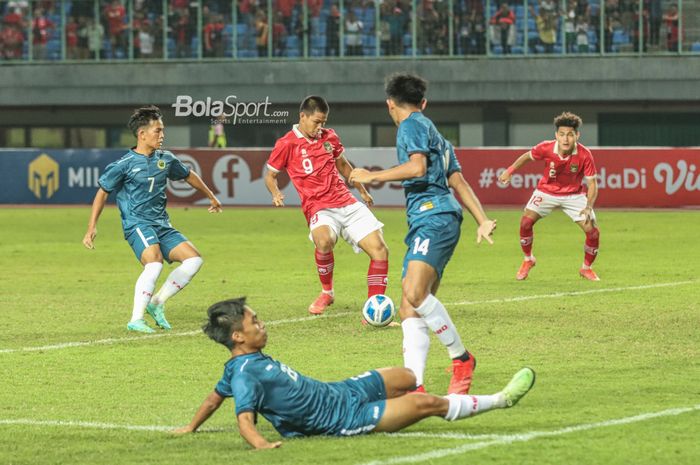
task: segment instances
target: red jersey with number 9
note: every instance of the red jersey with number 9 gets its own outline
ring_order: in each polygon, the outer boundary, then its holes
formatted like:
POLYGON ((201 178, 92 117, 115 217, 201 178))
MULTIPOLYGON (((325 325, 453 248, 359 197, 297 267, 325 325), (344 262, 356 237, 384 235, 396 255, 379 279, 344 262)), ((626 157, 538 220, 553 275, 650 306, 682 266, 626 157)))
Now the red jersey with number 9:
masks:
POLYGON ((347 206, 357 202, 356 198, 352 195, 336 166, 336 160, 343 154, 344 148, 337 134, 331 129, 321 128, 316 138, 312 140, 305 138, 296 124, 291 131, 277 141, 267 161, 267 168, 277 172, 286 170, 301 199, 303 211, 308 223, 313 215, 320 210, 327 208, 337 208, 347 206))
POLYGON ((589 178, 595 178, 597 173, 593 157, 589 149, 578 142, 571 156, 563 157, 558 154, 558 144, 555 140, 542 142, 531 149, 530 153, 533 160, 541 160, 545 162, 544 175, 538 183, 537 189, 548 194, 561 196, 581 193, 584 189, 582 182, 584 177, 589 178))

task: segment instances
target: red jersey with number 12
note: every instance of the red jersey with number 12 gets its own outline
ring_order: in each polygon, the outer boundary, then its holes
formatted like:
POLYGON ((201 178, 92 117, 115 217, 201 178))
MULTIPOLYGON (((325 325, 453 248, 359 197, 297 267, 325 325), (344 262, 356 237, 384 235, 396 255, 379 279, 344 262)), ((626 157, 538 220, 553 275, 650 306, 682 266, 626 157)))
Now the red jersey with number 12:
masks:
POLYGON ((305 138, 296 124, 291 131, 277 141, 267 161, 268 168, 276 172, 286 170, 301 199, 303 211, 308 223, 313 215, 320 210, 327 208, 337 208, 347 206, 357 202, 356 198, 352 195, 336 166, 336 160, 343 154, 344 148, 337 134, 331 129, 321 128, 316 138, 311 140, 305 138))
POLYGON ((532 160, 545 160, 544 176, 538 181, 537 189, 548 194, 561 196, 581 193, 584 189, 582 182, 584 177, 593 179, 597 173, 593 157, 589 149, 578 142, 571 156, 563 157, 558 154, 558 144, 556 140, 542 142, 531 149, 532 160))

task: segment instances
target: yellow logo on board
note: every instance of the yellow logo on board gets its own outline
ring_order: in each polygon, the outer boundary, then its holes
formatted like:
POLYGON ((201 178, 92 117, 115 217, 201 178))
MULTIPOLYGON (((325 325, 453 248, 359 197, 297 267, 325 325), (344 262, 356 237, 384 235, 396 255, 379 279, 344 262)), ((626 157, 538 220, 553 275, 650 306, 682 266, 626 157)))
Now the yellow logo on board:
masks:
POLYGON ((51 198, 59 188, 59 164, 47 154, 42 154, 33 160, 28 166, 28 188, 38 199, 42 199, 42 190, 45 189, 46 193, 46 199, 51 198))

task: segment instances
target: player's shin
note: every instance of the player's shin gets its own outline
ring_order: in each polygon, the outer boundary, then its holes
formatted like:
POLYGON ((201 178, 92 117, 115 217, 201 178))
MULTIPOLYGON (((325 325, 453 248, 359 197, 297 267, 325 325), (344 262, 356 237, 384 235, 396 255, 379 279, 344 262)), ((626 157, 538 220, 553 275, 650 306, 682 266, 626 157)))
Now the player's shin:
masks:
POLYGON ((315 251, 315 259, 318 273, 322 286, 323 291, 332 295, 333 291, 333 279, 334 259, 334 255, 332 250, 326 253, 320 252, 317 248, 315 251))
POLYGON ((369 268, 367 274, 368 297, 379 294, 385 294, 388 283, 388 260, 370 260, 369 268))
POLYGON ((442 303, 433 295, 430 293, 420 306, 415 309, 418 314, 424 319, 426 324, 436 335, 442 344, 446 347, 451 358, 455 359, 466 355, 466 350, 463 344, 454 324, 442 303))
POLYGON ((200 256, 184 259, 181 265, 174 269, 170 274, 156 295, 153 296, 152 302, 158 305, 164 304, 170 298, 185 287, 197 273, 203 264, 203 259, 200 256))
POLYGON ((416 378, 416 387, 424 385, 424 374, 428 352, 430 345, 430 336, 428 331, 428 327, 422 318, 406 318, 401 323, 403 334, 403 348, 404 366, 412 370, 416 378))
POLYGON ((584 258, 584 267, 590 267, 593 263, 596 258, 598 253, 599 243, 599 231, 597 227, 586 233, 586 236, 584 250, 585 255, 584 258))
POLYGON ((163 264, 159 262, 153 262, 144 265, 144 270, 136 281, 134 295, 134 304, 132 313, 131 322, 143 319, 146 306, 149 302, 153 294, 157 279, 163 267, 163 264))
POLYGON ((526 258, 532 258, 532 251, 534 234, 533 229, 534 224, 534 220, 526 216, 521 217, 520 230, 520 244, 524 254, 526 258))

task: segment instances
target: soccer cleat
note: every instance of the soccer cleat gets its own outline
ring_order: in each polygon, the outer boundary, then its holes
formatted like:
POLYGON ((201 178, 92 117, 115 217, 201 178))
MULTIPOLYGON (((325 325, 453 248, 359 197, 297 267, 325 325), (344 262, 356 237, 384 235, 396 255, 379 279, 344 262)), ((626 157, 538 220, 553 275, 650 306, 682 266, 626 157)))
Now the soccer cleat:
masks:
POLYGON ((154 333, 155 330, 148 326, 144 319, 140 319, 128 323, 126 328, 130 331, 135 331, 145 333, 154 333))
POLYGON ((314 315, 319 315, 323 314, 326 308, 334 303, 334 298, 332 295, 322 292, 316 299, 308 308, 308 312, 314 315))
POLYGON ((152 303, 149 303, 146 308, 147 313, 155 320, 157 326, 165 330, 171 330, 172 328, 166 319, 164 315, 164 305, 162 304, 157 305, 152 303))
POLYGON ((533 260, 524 260, 521 265, 516 276, 516 280, 525 280, 528 276, 531 269, 536 265, 536 261, 533 256, 533 260))
POLYGON ((416 387, 416 389, 408 392, 410 393, 421 393, 425 394, 426 392, 424 385, 420 385, 416 387))
POLYGON ((580 276, 591 281, 600 281, 600 279, 595 272, 591 269, 587 269, 581 268, 579 272, 580 276))
POLYGON ((535 371, 528 367, 525 367, 518 371, 511 380, 501 392, 504 396, 506 405, 507 408, 514 406, 532 388, 535 382, 535 371))
POLYGON ((473 372, 476 366, 476 361, 473 355, 470 353, 470 358, 466 362, 456 359, 452 359, 452 376, 447 394, 460 394, 465 395, 469 392, 471 385, 473 372))

